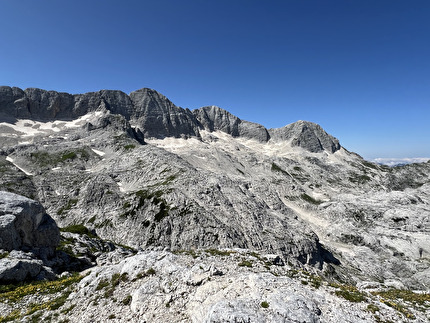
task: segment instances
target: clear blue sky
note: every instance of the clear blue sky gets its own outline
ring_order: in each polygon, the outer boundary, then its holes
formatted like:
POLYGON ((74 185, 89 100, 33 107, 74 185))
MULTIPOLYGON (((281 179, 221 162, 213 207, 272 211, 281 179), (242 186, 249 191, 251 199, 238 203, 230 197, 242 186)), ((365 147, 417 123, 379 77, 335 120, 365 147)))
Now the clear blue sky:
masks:
POLYGON ((300 119, 316 122, 339 139, 343 146, 367 158, 384 157, 430 157, 430 0, 286 0, 278 1, 228 0, 115 1, 105 0, 0 0, 0 84, 24 88, 33 87, 75 93, 80 93, 105 89, 118 89, 127 93, 143 87, 150 87, 164 94, 177 105, 192 109, 207 105, 217 105, 246 120, 260 123, 267 127, 280 127, 300 119))

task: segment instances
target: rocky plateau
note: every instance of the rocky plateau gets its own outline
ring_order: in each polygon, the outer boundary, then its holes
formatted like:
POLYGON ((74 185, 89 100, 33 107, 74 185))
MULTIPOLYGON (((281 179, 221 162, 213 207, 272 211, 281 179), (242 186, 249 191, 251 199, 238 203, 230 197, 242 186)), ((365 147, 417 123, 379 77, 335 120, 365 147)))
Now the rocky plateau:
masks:
POLYGON ((2 86, 0 90, 0 321, 43 322, 400 322, 429 322, 430 315, 430 162, 391 167, 375 164, 342 147, 339 141, 314 122, 299 121, 274 130, 243 120, 216 106, 203 107, 193 111, 178 107, 157 91, 145 88, 128 94, 109 90, 75 95, 50 91, 2 86))

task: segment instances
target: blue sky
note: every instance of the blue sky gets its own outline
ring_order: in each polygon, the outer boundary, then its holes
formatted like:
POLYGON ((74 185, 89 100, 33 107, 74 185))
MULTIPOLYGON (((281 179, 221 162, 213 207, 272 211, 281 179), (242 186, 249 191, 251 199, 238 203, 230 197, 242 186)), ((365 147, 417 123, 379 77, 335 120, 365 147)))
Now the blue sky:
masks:
POLYGON ((341 142, 344 147, 369 159, 379 157, 430 157, 430 0, 294 0, 272 1, 234 0, 183 0, 131 1, 0 0, 0 84, 24 88, 33 87, 75 93, 80 93, 105 89, 118 89, 127 93, 143 87, 150 87, 164 94, 177 105, 193 109, 208 105, 218 105, 245 120, 261 123, 268 128, 282 126, 301 119, 318 123, 341 142))

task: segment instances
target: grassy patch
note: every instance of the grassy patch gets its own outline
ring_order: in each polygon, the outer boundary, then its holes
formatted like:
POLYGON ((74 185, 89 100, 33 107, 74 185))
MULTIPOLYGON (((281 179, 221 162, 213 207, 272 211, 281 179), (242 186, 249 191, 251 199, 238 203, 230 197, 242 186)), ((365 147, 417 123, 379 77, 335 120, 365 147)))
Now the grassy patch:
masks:
POLYGON ((393 308, 404 315, 407 319, 415 319, 415 316, 402 304, 402 302, 411 304, 413 306, 417 309, 423 311, 428 311, 430 307, 430 293, 415 293, 409 290, 395 289, 390 289, 385 291, 377 291, 371 292, 371 294, 380 297, 381 302, 393 308))
POLYGON ((4 253, 0 253, 0 259, 6 258, 9 254, 9 252, 2 252, 4 253))
POLYGON ((46 151, 39 151, 31 153, 30 156, 31 160, 37 164, 42 167, 53 166, 66 161, 71 160, 80 159, 86 161, 90 158, 89 152, 84 148, 79 148, 81 149, 68 150, 61 152, 54 153, 50 153, 46 151))
POLYGON ((75 225, 70 225, 60 229, 61 232, 68 232, 77 234, 86 235, 92 238, 96 238, 97 236, 91 231, 88 228, 81 224, 77 224, 75 225))
POLYGON ((155 269, 153 269, 152 267, 147 270, 139 273, 138 273, 134 279, 132 280, 135 281, 139 279, 141 279, 146 277, 155 275, 156 273, 155 269))
POLYGON ((172 252, 175 254, 183 254, 188 255, 194 258, 194 259, 198 257, 198 252, 197 254, 196 250, 190 249, 188 250, 176 250, 172 252))
POLYGON ((28 295, 39 294, 53 294, 62 291, 68 287, 80 281, 83 277, 76 274, 72 276, 62 279, 51 281, 33 282, 25 284, 0 285, 0 302, 8 301, 12 302, 16 302, 20 300, 24 297, 28 295))
POLYGON ((128 144, 124 146, 124 149, 127 150, 131 150, 135 148, 136 146, 133 144, 128 144))
MULTIPOLYGON (((16 310, 5 316, 0 316, 0 322, 18 321, 24 316, 28 316, 39 311, 56 310, 63 306, 72 292, 71 286, 76 284, 84 277, 77 274, 73 275, 73 276, 53 281, 33 282, 24 284, 23 283, 12 285, 0 285, 0 302, 16 303, 23 299, 25 296, 32 295, 51 295, 59 293, 60 295, 47 301, 37 304, 30 303, 20 310, 16 310)), ((41 315, 41 313, 31 316, 31 322, 38 322, 41 315)))
POLYGON ((380 308, 377 306, 373 304, 369 304, 367 307, 367 311, 368 311, 374 314, 379 311, 380 311, 380 308))
POLYGON ((254 264, 250 261, 246 260, 243 260, 237 264, 239 265, 237 266, 242 267, 247 267, 251 268, 253 265, 254 264))
POLYGON ((331 287, 334 287, 339 289, 335 291, 335 294, 339 297, 341 297, 351 302, 362 302, 366 300, 367 299, 365 294, 361 292, 354 286, 350 285, 334 284, 330 284, 331 287))
POLYGON ((208 253, 213 256, 228 256, 232 254, 234 252, 232 251, 225 251, 214 249, 206 249, 205 252, 208 253))
POLYGON ((69 210, 78 203, 78 199, 69 199, 69 200, 66 205, 60 208, 57 212, 58 215, 62 215, 63 214, 67 211, 69 210))
POLYGON ((135 193, 135 200, 133 204, 129 201, 124 202, 123 206, 124 212, 119 217, 125 219, 123 218, 134 217, 137 213, 137 211, 143 207, 147 201, 154 205, 158 205, 160 210, 155 214, 154 219, 156 222, 160 222, 161 220, 169 215, 170 208, 166 201, 162 197, 163 191, 159 190, 152 192, 145 190, 140 190, 135 193))
POLYGON ((278 172, 283 174, 288 175, 288 173, 276 164, 274 163, 272 163, 271 167, 271 171, 274 172, 278 172))

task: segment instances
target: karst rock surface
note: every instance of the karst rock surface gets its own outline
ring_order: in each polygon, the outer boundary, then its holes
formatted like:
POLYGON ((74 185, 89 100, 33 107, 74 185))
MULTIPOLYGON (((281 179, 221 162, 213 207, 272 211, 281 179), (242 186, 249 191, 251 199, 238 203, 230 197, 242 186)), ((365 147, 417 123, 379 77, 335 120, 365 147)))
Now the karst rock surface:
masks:
MULTIPOLYGON (((151 320, 150 315, 160 315, 160 304, 172 306, 161 316, 164 321, 224 322, 245 320, 282 322, 297 317, 306 322, 338 322, 341 317, 352 315, 351 322, 380 318, 395 320, 392 310, 378 301, 369 291, 365 302, 349 308, 346 300, 334 295, 329 283, 417 290, 429 293, 430 282, 430 162, 391 168, 369 162, 343 148, 337 139, 312 122, 298 121, 277 129, 267 129, 261 125, 243 120, 216 106, 204 107, 193 111, 176 106, 163 95, 151 89, 143 89, 127 94, 120 91, 105 90, 82 94, 71 94, 35 89, 23 89, 0 86, 0 189, 38 200, 60 227, 81 224, 108 242, 97 242, 101 249, 88 261, 99 265, 90 270, 93 283, 80 286, 74 297, 81 301, 86 295, 98 295, 97 284, 115 273, 144 278, 126 284, 129 295, 118 295, 127 299, 124 314, 130 321, 151 320), (284 277, 289 270, 300 270, 322 278, 326 285, 316 292, 293 278, 294 284, 284 277), (141 252, 134 257, 124 252, 105 256, 103 249, 113 243, 129 246, 141 252), (227 250, 232 257, 223 258, 221 268, 201 254, 206 250, 227 250), (138 275, 127 261, 146 271, 153 266, 160 275, 138 275), (380 312, 371 315, 365 306, 377 304, 380 312), (250 296, 233 301, 233 295, 245 293, 252 289, 250 296), (210 275, 214 266, 227 275, 210 275), (187 306, 179 302, 179 295, 186 295, 187 306), (266 300, 270 305, 267 311, 260 303, 266 300), (163 258, 167 267, 163 270, 159 263, 163 258), (173 315, 179 311, 185 316, 173 315)), ((96 317, 84 316, 77 302, 70 318, 74 321, 105 321, 110 314, 94 302, 96 317)), ((4 229, 7 249, 26 242, 18 232, 4 229)), ((2 228, 12 228, 14 212, 2 215, 2 228)), ((83 239, 67 235, 77 252, 83 239)), ((427 319, 418 312, 414 314, 418 321, 427 319)))

